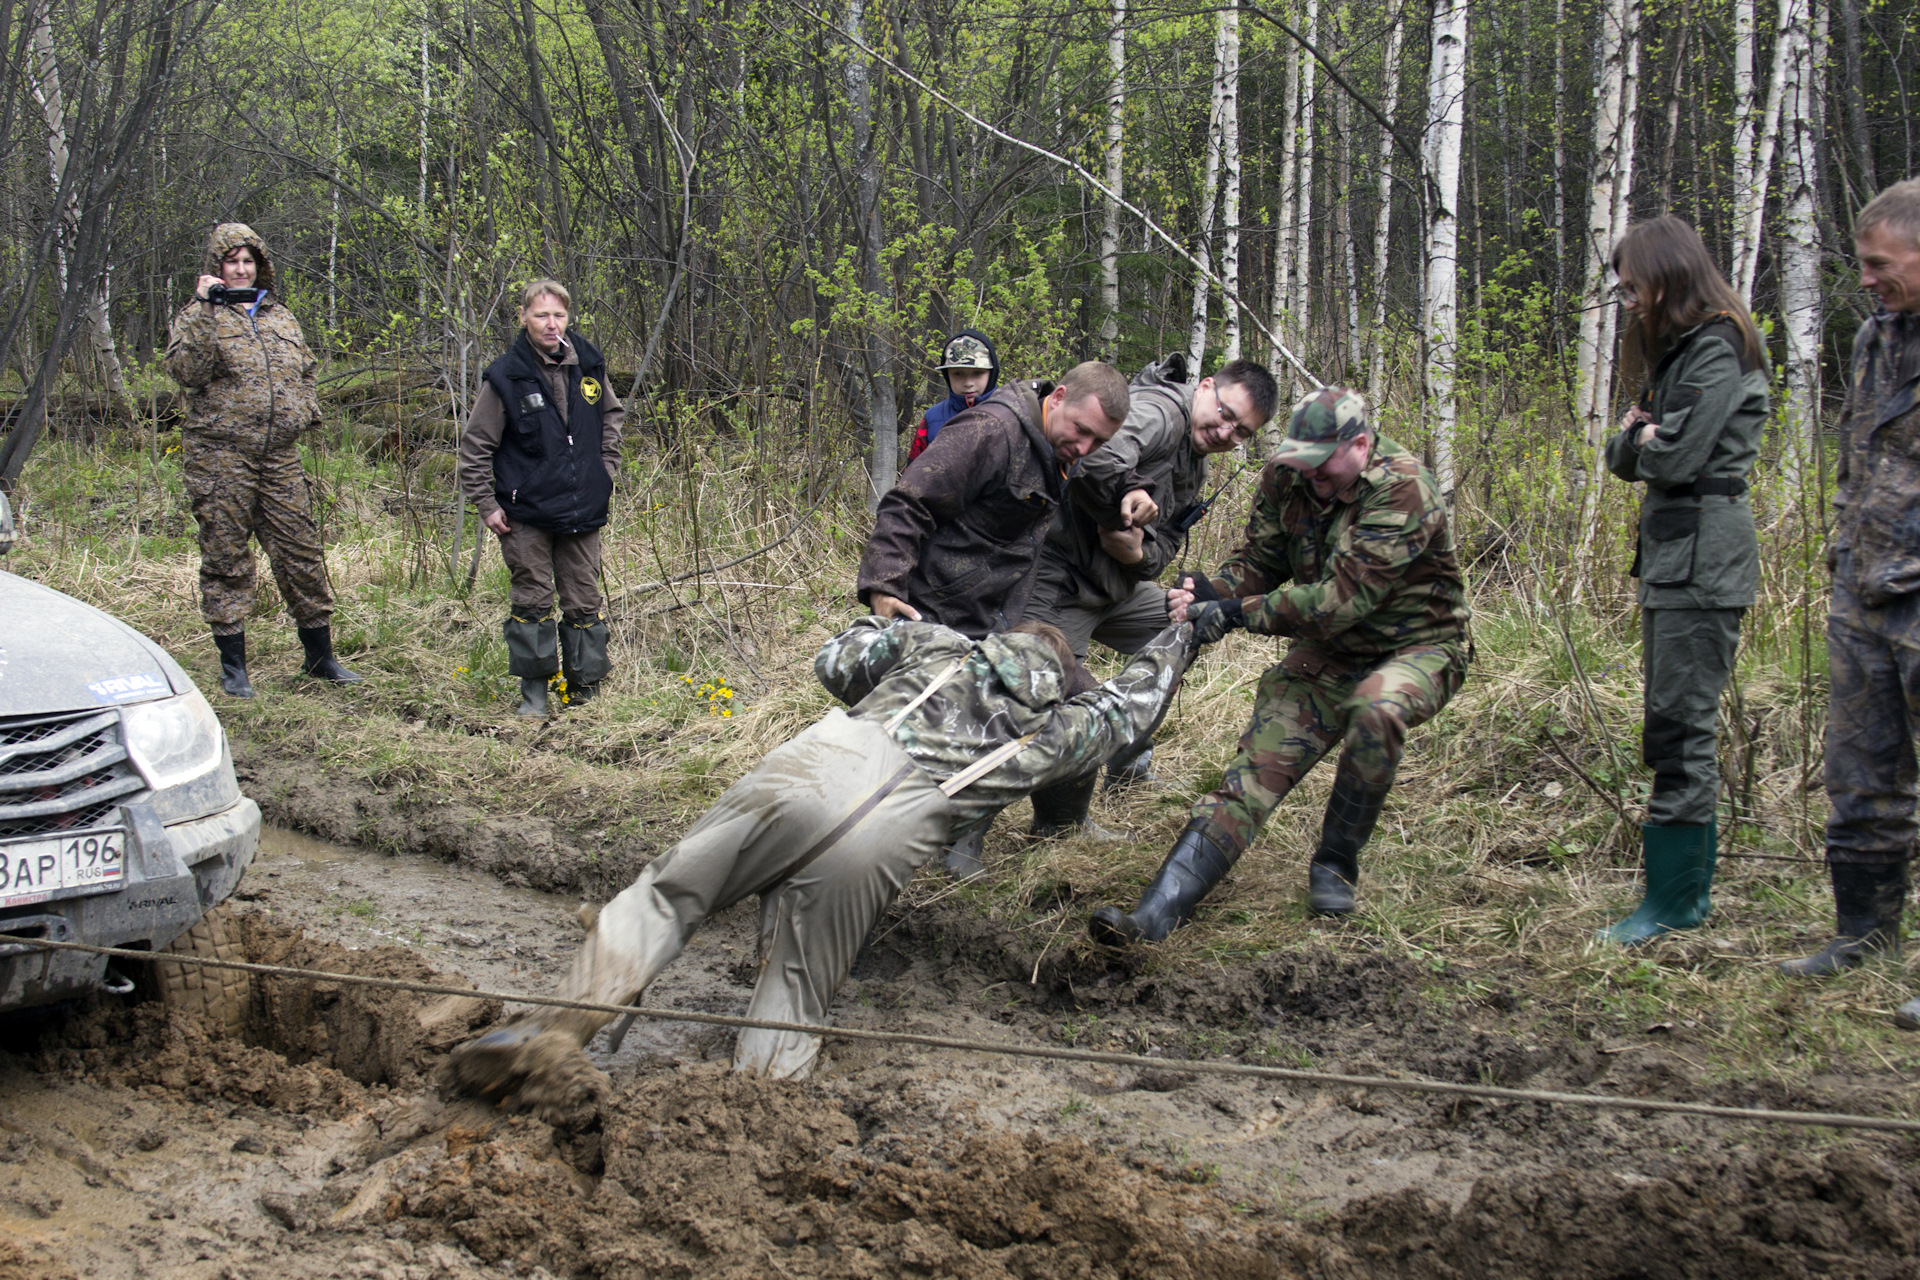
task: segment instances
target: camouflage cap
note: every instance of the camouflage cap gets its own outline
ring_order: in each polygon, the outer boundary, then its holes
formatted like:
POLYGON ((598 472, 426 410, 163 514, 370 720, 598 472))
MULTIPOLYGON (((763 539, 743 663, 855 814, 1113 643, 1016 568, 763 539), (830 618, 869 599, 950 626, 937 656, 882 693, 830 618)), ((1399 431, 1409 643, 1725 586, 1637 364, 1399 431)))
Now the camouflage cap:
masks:
POLYGON ((1274 453, 1273 461, 1309 470, 1321 465, 1344 443, 1368 431, 1369 423, 1365 400, 1359 392, 1343 386, 1332 385, 1310 392, 1296 403, 1292 410, 1287 434, 1274 453))
POLYGON ((987 345, 974 336, 963 334, 949 341, 944 349, 942 363, 936 366, 936 371, 943 371, 952 369, 992 371, 994 367, 993 357, 987 345))

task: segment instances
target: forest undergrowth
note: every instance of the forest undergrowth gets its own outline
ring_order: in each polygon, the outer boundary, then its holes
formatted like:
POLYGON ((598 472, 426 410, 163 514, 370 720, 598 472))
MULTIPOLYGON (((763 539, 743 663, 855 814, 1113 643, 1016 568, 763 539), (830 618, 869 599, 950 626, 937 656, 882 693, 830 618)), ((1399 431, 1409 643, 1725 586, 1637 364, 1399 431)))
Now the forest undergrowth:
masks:
MULTIPOLYGON (((1824 985, 1787 982, 1773 966, 1830 935, 1833 904, 1820 858, 1825 675, 1817 513, 1817 499, 1769 472, 1757 475, 1766 571, 1723 710, 1722 853, 1710 924, 1632 953, 1593 944, 1592 934, 1638 902, 1638 828, 1651 775, 1639 761, 1639 619, 1626 573, 1634 505, 1617 482, 1589 554, 1573 534, 1565 467, 1519 434, 1488 451, 1457 498, 1456 535, 1474 582, 1476 659, 1464 689, 1435 721, 1415 731, 1387 812, 1362 861, 1361 912, 1344 923, 1308 915, 1304 874, 1333 769, 1322 766, 1281 810, 1223 888, 1148 963, 1177 970, 1226 965, 1305 945, 1412 958, 1435 974, 1435 990, 1493 1025, 1538 1026, 1599 1041, 1683 1029, 1687 1053, 1707 1076, 1891 1075, 1920 1069, 1920 1040, 1890 1027, 1892 1008, 1920 988, 1920 964, 1889 959, 1824 985)), ((307 458, 337 594, 336 645, 367 681, 345 690, 295 679, 300 648, 259 561, 263 593, 247 632, 256 699, 226 700, 197 603, 197 553, 173 435, 49 440, 16 493, 23 538, 3 567, 96 603, 162 642, 209 692, 243 755, 276 759, 423 807, 457 802, 490 819, 545 815, 587 847, 621 838, 666 848, 731 781, 832 704, 810 674, 817 647, 860 612, 851 587, 866 528, 860 465, 818 465, 770 431, 683 431, 674 445, 631 436, 603 559, 615 666, 598 699, 540 724, 516 721, 501 632, 507 575, 489 539, 470 590, 473 514, 456 553, 450 458, 442 448, 402 457, 337 423, 307 458)), ((1094 817, 1133 842, 1027 841, 1025 804, 1004 813, 989 836, 986 880, 958 886, 932 866, 911 885, 904 909, 945 898, 996 919, 1063 964, 1097 966, 1083 929, 1095 905, 1131 902, 1183 824, 1190 801, 1217 783, 1279 642, 1238 633, 1197 660, 1159 738, 1154 764, 1166 789, 1097 800, 1094 817)), ((1190 547, 1185 567, 1212 565, 1236 541, 1256 472, 1239 470, 1190 547)))

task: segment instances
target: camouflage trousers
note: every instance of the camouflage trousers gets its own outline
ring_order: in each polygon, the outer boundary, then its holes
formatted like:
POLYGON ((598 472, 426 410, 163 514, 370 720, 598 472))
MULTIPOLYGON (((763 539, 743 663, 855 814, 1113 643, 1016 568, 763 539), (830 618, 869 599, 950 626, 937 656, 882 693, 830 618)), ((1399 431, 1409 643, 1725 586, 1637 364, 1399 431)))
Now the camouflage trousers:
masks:
POLYGON ((1827 634, 1830 683, 1830 704, 1825 753, 1824 779, 1831 807, 1826 834, 1828 861, 1834 863, 1887 865, 1906 861, 1916 838, 1916 729, 1920 727, 1920 627, 1901 626, 1920 601, 1907 597, 1885 610, 1855 610, 1854 622, 1829 616, 1827 634))
POLYGON ((334 603, 325 565, 320 535, 311 514, 307 487, 297 448, 291 445, 263 452, 207 443, 188 433, 184 444, 183 479, 198 526, 202 615, 217 635, 241 632, 256 595, 255 563, 249 539, 257 539, 267 555, 277 587, 298 628, 327 626, 334 603))
POLYGON ((1338 768, 1383 791, 1393 781, 1408 730, 1435 716, 1461 687, 1468 662, 1464 645, 1408 648, 1372 665, 1356 666, 1302 642, 1262 675, 1256 692, 1254 714, 1219 787, 1192 807, 1191 819, 1206 821, 1237 850, 1246 850, 1275 808, 1336 743, 1343 744, 1338 768))
POLYGON ((1642 612, 1644 691, 1642 759, 1654 772, 1647 821, 1654 826, 1705 825, 1714 820, 1720 781, 1717 756, 1717 720, 1720 695, 1733 669, 1744 609, 1644 608, 1642 612))

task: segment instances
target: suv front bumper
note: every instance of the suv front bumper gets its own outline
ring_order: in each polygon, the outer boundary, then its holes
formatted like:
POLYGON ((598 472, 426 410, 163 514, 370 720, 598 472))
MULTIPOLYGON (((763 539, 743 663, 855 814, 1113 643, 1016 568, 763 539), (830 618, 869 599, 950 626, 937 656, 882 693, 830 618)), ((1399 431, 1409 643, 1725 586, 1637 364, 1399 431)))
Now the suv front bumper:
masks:
MULTIPOLYGON (((246 797, 212 816, 163 826, 143 799, 120 806, 128 833, 128 880, 116 891, 68 898, 0 912, 0 934, 159 951, 198 922, 205 912, 229 897, 257 852, 261 823, 260 809, 246 797)), ((84 952, 40 949, 0 942, 0 1010, 46 1004, 85 995, 102 985, 109 958, 84 952)))

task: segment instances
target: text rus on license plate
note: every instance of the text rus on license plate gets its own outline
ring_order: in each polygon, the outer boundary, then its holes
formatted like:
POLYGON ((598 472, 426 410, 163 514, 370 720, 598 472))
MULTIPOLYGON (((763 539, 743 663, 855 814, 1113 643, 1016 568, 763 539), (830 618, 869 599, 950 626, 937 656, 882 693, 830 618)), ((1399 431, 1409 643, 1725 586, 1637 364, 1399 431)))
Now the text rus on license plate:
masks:
POLYGON ((0 907, 42 901, 66 890, 91 890, 117 887, 124 881, 126 838, 125 829, 108 829, 0 843, 0 907))

